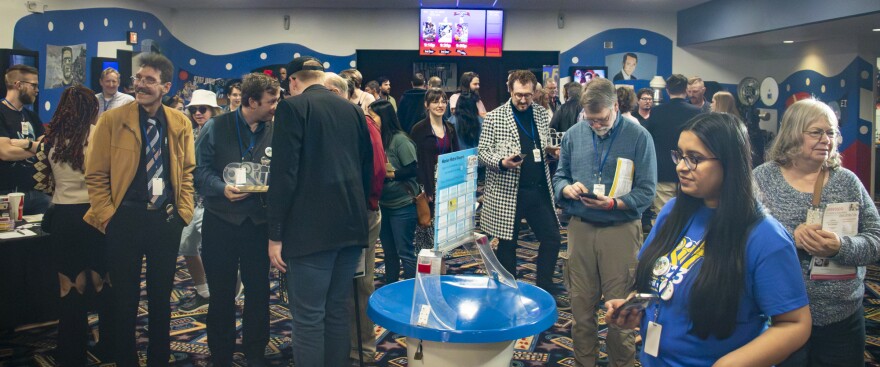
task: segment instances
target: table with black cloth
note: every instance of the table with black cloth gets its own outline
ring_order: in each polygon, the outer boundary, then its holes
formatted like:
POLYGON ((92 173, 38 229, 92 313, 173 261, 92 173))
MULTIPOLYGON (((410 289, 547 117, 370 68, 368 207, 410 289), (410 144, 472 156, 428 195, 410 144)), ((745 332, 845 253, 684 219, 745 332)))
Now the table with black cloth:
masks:
POLYGON ((0 331, 7 331, 23 325, 58 320, 59 288, 57 271, 55 271, 50 249, 51 243, 49 234, 43 232, 38 225, 28 229, 38 234, 37 236, 9 239, 0 239, 0 331))

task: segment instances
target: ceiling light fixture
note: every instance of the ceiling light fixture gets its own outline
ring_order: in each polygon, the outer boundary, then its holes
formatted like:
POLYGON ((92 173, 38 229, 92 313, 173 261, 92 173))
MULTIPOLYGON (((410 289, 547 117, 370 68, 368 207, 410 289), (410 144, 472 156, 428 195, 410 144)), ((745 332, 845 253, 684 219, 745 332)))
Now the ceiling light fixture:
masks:
POLYGON ((786 40, 782 42, 785 44, 790 44, 794 43, 794 41, 790 40, 786 40))
POLYGON ((871 31, 876 32, 880 32, 880 28, 875 28, 871 31))

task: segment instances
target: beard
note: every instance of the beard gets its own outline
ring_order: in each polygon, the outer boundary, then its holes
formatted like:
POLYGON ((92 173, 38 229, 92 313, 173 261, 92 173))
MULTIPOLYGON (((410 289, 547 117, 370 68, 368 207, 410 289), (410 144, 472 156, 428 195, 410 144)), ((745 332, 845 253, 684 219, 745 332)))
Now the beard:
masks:
POLYGON ((29 105, 34 103, 35 101, 35 96, 32 95, 24 91, 19 90, 19 100, 22 104, 23 105, 29 105))

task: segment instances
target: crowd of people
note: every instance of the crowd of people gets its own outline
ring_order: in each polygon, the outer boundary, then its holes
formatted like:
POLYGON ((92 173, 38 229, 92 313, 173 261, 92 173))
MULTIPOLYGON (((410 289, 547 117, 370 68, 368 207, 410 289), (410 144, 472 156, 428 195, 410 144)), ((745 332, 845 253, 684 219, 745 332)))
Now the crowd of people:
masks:
POLYGON ((388 77, 365 83, 359 70, 327 73, 319 59, 299 56, 283 67, 280 80, 262 73, 248 74, 227 89, 230 105, 221 108, 213 91, 195 90, 190 101, 168 98, 174 67, 164 55, 142 54, 133 80, 134 98, 117 91, 120 73, 110 68, 102 72, 100 94, 78 85, 66 88, 45 130, 38 116, 23 106, 33 103, 38 92, 38 70, 17 64, 4 73, 7 92, 0 108, 0 192, 27 191, 25 208, 36 213, 50 209, 53 253, 57 254, 61 305, 57 361, 66 367, 85 364, 89 305, 99 304, 100 342, 95 349, 120 366, 138 366, 135 332, 144 256, 149 310, 147 365, 168 364, 170 301, 178 255, 184 257, 195 287, 191 297, 178 307, 183 312, 207 311, 208 346, 215 366, 231 366, 237 346, 235 300, 241 291, 245 296, 240 349, 250 366, 262 366, 269 337, 269 266, 285 274, 291 314, 293 359, 296 366, 345 366, 351 358, 372 358, 377 350, 365 308, 373 287, 376 244, 380 241, 385 257, 385 284, 416 276, 416 252, 431 245, 432 224, 421 219, 416 205, 422 197, 433 211, 438 156, 464 149, 477 148, 482 189, 480 230, 498 239, 496 253, 502 267, 518 278, 517 241, 525 220, 539 241, 535 285, 554 295, 568 291, 570 304, 557 297, 558 308, 571 310, 574 366, 594 366, 600 355, 596 308, 604 298, 609 329, 605 337, 609 366, 632 366, 636 357, 637 334, 642 342, 640 361, 644 366, 860 366, 865 340, 862 300, 866 265, 880 261, 880 217, 868 192, 853 173, 840 165, 838 119, 828 105, 812 100, 797 101, 786 110, 765 162, 756 167, 748 131, 730 93, 721 91, 706 101, 703 80, 674 73, 665 81, 669 102, 654 106, 655 90, 618 87, 603 77, 562 85, 566 101, 560 101, 554 80, 541 85, 530 70, 511 70, 505 84, 511 98, 490 111, 481 99, 479 74, 464 72, 458 92, 450 96, 417 72, 408 90, 395 100, 388 77), (230 183, 224 171, 248 164, 271 165, 271 179, 266 193, 230 183), (823 212, 843 211, 858 220, 845 233, 822 227, 823 212), (564 287, 554 283, 565 225, 569 238, 562 264, 564 287), (366 274, 352 290, 351 280, 359 261, 366 261, 366 274), (35 176, 41 163, 50 168, 47 175, 35 176), (365 321, 358 330, 353 321, 355 312, 365 321))

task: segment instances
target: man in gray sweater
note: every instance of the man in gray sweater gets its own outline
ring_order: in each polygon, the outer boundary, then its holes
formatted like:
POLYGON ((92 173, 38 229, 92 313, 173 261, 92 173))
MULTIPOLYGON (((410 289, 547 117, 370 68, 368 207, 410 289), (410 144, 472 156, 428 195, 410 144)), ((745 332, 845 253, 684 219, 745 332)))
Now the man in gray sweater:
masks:
MULTIPOLYGON (((642 243, 640 214, 650 205, 655 193, 657 164, 653 141, 647 130, 638 124, 621 117, 613 84, 608 79, 594 79, 587 86, 580 100, 583 110, 579 117, 580 122, 571 127, 562 139, 559 166, 553 178, 554 191, 559 205, 572 217, 568 229, 568 258, 565 269, 565 280, 571 294, 572 315, 575 321, 572 330, 576 366, 594 366, 598 355, 597 324, 594 307, 604 293, 606 299, 625 298, 633 286, 632 267, 637 263, 636 254, 642 243), (631 191, 626 191, 627 181, 631 182, 631 191), (633 167, 628 175, 627 166, 633 167)), ((610 366, 632 366, 634 362, 634 333, 611 326, 607 336, 607 348, 610 366)))

